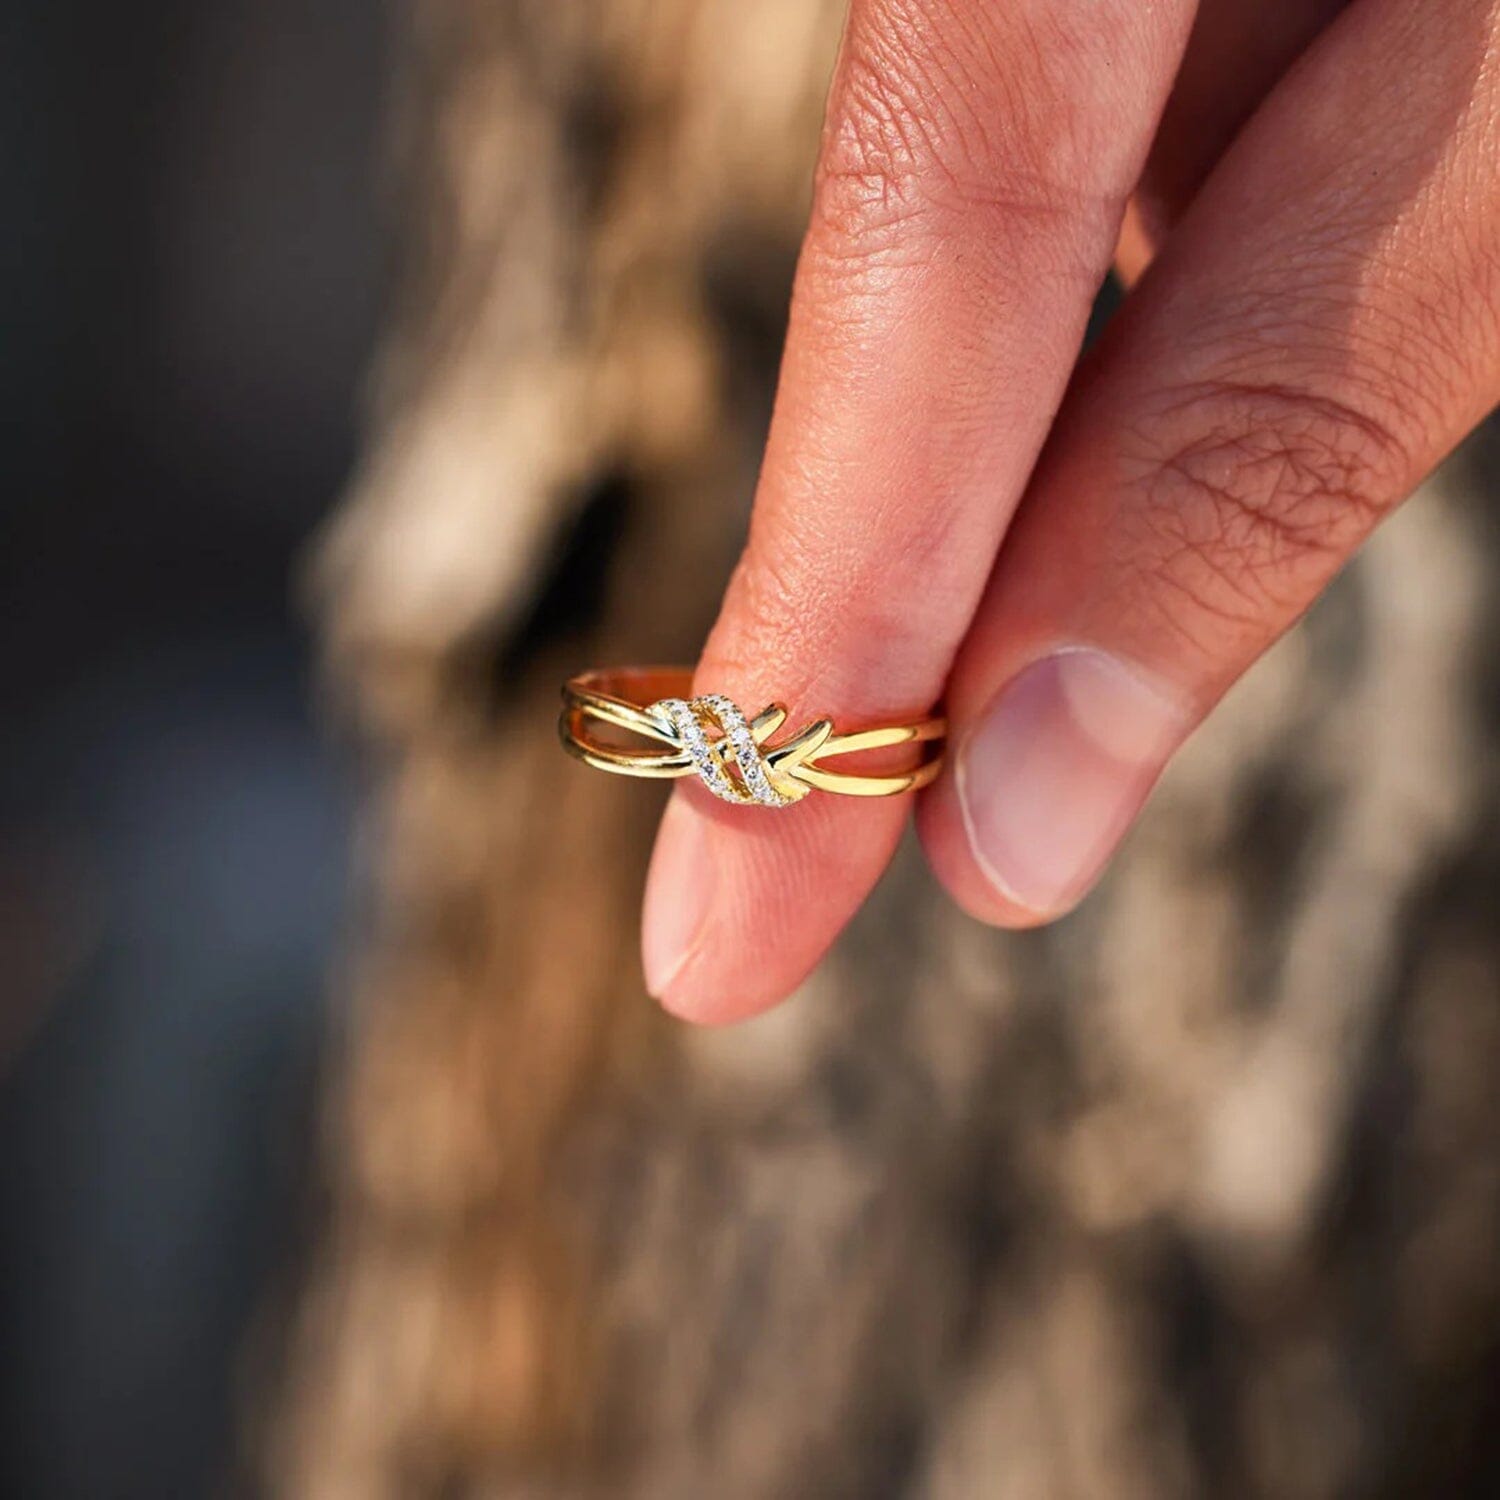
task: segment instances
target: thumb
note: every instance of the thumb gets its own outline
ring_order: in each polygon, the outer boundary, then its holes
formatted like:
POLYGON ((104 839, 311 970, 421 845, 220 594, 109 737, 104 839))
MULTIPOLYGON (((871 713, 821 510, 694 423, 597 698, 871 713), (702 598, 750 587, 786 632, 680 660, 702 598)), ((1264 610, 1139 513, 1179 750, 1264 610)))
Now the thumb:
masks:
MULTIPOLYGON (((950 683, 948 710, 956 741, 950 769, 927 796, 919 815, 924 842, 938 874, 965 908, 991 921, 1025 925, 1066 911, 1095 879, 1171 753, 1237 676, 1300 615, 1368 533, 1500 397, 1500 186, 1495 178, 1493 121, 1500 107, 1495 38, 1461 25, 1432 30, 1397 0, 1376 0, 1346 13, 1272 96, 1210 180, 1080 376, 1004 549, 950 683)), ((1493 5, 1459 7, 1493 29, 1493 5)))

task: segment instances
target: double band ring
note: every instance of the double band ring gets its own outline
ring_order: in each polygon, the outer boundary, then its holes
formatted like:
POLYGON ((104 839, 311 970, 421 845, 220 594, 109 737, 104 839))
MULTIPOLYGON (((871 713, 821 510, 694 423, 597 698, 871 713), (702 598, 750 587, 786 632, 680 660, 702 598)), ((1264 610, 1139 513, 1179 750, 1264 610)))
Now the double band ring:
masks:
POLYGON ((773 703, 751 718, 720 694, 691 695, 691 672, 681 668, 627 668, 582 674, 566 683, 559 729, 564 749, 587 764, 609 772, 648 778, 673 778, 696 774, 713 795, 735 804, 780 807, 799 801, 812 790, 859 796, 890 796, 914 790, 930 783, 939 771, 946 726, 941 717, 838 733, 831 719, 821 718, 773 743, 789 717, 784 706, 773 703), (824 761, 861 752, 892 751, 912 746, 899 768, 840 772, 826 768, 824 761), (653 743, 649 749, 615 744, 602 730, 627 733, 653 743))

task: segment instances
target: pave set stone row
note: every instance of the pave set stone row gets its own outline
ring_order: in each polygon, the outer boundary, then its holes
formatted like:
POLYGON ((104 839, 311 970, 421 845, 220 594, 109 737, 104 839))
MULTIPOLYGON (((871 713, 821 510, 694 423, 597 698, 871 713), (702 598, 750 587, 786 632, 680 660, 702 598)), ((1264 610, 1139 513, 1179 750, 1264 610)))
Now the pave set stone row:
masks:
POLYGON ((651 705, 647 711, 665 725, 688 752, 704 785, 719 798, 739 805, 752 802, 777 808, 793 800, 777 790, 768 778, 764 757, 742 712, 728 697, 711 693, 688 701, 676 698, 663 699, 651 705), (724 742, 733 754, 743 784, 738 786, 726 771, 721 756, 724 742), (715 726, 722 732, 723 742, 710 739, 707 730, 715 726))

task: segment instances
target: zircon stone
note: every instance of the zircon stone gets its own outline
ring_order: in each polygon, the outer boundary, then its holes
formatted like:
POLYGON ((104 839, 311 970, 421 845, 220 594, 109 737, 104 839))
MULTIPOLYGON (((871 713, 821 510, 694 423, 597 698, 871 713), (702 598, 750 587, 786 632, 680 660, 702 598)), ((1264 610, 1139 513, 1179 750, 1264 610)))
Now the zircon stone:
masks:
POLYGON ((653 704, 648 710, 687 751, 703 784, 719 798, 738 804, 755 803, 776 808, 795 800, 776 790, 767 772, 765 757, 739 707, 723 695, 709 694, 691 700, 665 699, 653 704), (724 753, 732 753, 741 780, 737 783, 728 773, 723 762, 724 753), (716 729, 721 737, 710 740, 708 729, 716 729))

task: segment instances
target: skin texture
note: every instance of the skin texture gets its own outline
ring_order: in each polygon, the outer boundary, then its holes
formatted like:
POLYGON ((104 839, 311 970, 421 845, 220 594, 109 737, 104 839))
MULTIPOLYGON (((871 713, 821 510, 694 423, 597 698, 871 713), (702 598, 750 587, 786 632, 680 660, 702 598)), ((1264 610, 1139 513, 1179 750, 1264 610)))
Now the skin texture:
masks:
MULTIPOLYGON (((799 267, 778 398, 746 550, 702 659, 697 683, 754 709, 785 700, 795 722, 828 713, 843 726, 921 714, 943 697, 953 726, 949 765, 916 808, 932 869, 964 909, 990 923, 1027 926, 1060 915, 1086 893, 1172 753, 1247 666, 1305 610, 1352 550, 1500 397, 1500 4, 1455 0, 1435 13, 1392 0, 1287 6, 1268 30, 1251 3, 1028 0, 1000 7, 934 0, 855 0, 833 84, 808 235, 799 267), (1083 367, 1074 368, 1093 294, 1114 257, 1136 285, 1083 367)), ((911 806, 817 798, 773 816, 727 809, 687 785, 670 802, 649 878, 642 945, 648 986, 671 1011, 691 1020, 723 1023, 765 1010, 804 978, 881 875, 911 806)))

